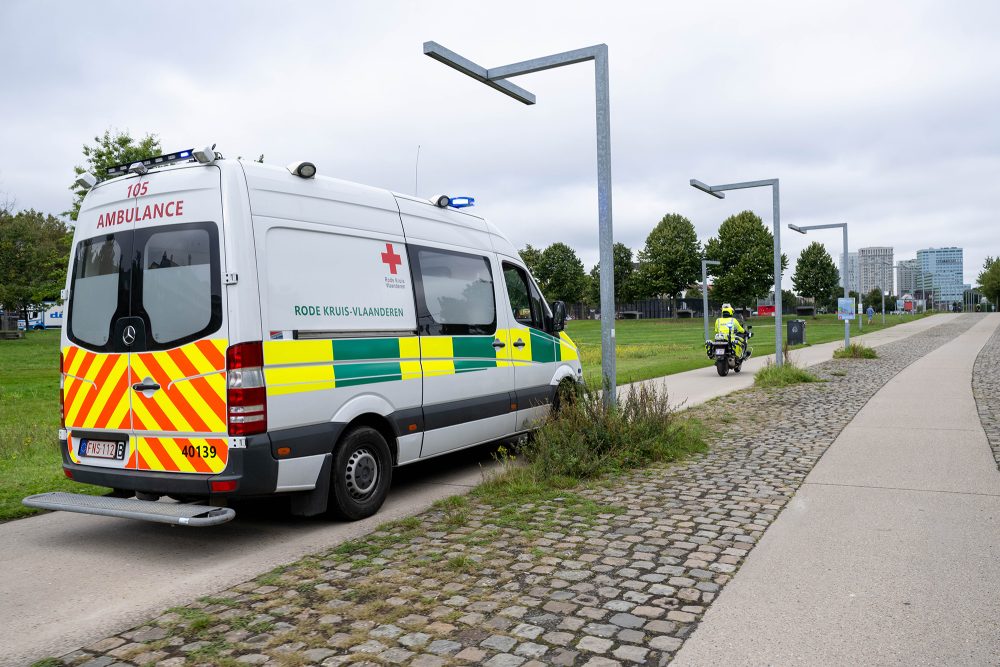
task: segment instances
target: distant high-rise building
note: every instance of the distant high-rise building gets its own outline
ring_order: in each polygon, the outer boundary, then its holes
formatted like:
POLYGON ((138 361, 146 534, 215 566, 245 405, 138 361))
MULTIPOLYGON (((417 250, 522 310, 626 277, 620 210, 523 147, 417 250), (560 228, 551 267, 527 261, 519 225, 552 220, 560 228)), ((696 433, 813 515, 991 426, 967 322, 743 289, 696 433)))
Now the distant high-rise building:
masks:
POLYGON ((897 293, 900 297, 906 294, 914 296, 918 289, 918 277, 920 273, 919 263, 917 259, 910 259, 906 260, 899 260, 897 268, 897 293))
POLYGON ((963 293, 963 249, 955 247, 921 249, 917 251, 917 261, 919 266, 918 285, 917 290, 926 293, 926 297, 939 307, 962 301, 963 293))
POLYGON ((858 249, 858 257, 859 293, 864 295, 876 289, 893 293, 893 247, 867 247, 858 249))
MULTIPOLYGON (((849 291, 859 292, 858 269, 858 252, 849 252, 847 258, 847 287, 849 291)), ((842 272, 843 261, 844 257, 842 252, 840 258, 841 261, 837 268, 840 276, 840 285, 844 286, 844 281, 842 272)))

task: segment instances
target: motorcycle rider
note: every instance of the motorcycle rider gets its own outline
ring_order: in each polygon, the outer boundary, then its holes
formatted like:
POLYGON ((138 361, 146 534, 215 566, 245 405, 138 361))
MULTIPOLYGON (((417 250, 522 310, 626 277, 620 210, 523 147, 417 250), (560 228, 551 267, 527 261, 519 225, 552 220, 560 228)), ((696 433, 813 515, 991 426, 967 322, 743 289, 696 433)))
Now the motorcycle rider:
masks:
POLYGON ((721 316, 715 320, 715 333, 724 333, 732 343, 738 360, 742 360, 745 355, 746 346, 747 330, 742 321, 735 316, 733 307, 728 303, 723 303, 721 310, 721 316))

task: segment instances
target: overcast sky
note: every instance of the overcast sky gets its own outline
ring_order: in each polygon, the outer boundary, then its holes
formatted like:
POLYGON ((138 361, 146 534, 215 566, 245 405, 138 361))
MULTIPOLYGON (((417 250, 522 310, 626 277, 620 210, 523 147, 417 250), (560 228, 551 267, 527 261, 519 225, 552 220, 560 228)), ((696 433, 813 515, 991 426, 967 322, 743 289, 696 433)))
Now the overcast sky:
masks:
MULTIPOLYGON (((688 186, 691 177, 708 182, 781 178, 782 222, 802 225, 848 221, 852 246, 893 245, 897 260, 914 256, 918 247, 964 246, 966 282, 973 282, 986 254, 1000 255, 1000 119, 1000 3, 994 2, 600 2, 227 2, 89 3, 4 0, 0 5, 0 191, 19 207, 58 213, 69 208, 73 165, 82 163, 81 145, 108 127, 158 135, 166 152, 213 143, 228 157, 264 155, 269 163, 313 160, 321 173, 412 194, 419 145, 419 194, 475 195, 478 209, 505 230, 517 246, 565 241, 578 250, 588 269, 598 259, 593 65, 587 63, 516 78, 514 82, 536 94, 538 104, 527 107, 422 55, 422 42, 432 39, 487 68, 602 42, 610 49, 614 237, 637 250, 662 214, 676 211, 691 219, 704 242, 731 213, 751 208, 771 224, 769 190, 745 190, 718 201, 688 186)), ((841 241, 837 230, 797 235, 784 228, 782 239, 791 264, 808 241, 820 239, 837 259, 841 241)))

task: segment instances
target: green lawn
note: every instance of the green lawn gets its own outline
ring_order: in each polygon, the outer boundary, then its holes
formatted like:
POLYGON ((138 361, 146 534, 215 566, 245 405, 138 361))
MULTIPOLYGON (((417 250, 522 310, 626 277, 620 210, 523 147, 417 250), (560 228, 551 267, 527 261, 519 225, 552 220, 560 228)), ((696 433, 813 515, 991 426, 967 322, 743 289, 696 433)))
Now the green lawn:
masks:
POLYGON ((0 340, 0 522, 38 512, 20 505, 22 497, 36 493, 57 490, 101 494, 107 489, 72 482, 63 476, 57 433, 59 426, 59 330, 41 332, 27 332, 26 338, 18 340, 0 340))
MULTIPOLYGON (((617 383, 621 384, 709 366, 710 362, 704 351, 703 319, 653 319, 649 320, 619 320, 616 324, 617 383)), ((567 323, 567 333, 580 347, 585 377, 588 381, 599 382, 601 377, 600 321, 594 320, 575 320, 567 323)), ((843 324, 835 314, 801 318, 806 320, 806 340, 809 345, 841 340, 843 336, 843 324)), ((773 318, 751 318, 748 323, 754 326, 752 344, 755 354, 761 356, 774 353, 775 333, 773 318)), ((876 316, 871 326, 864 325, 865 333, 911 321, 924 315, 887 315, 883 328, 880 317, 876 316)), ((852 327, 852 336, 860 334, 856 321, 852 327)))

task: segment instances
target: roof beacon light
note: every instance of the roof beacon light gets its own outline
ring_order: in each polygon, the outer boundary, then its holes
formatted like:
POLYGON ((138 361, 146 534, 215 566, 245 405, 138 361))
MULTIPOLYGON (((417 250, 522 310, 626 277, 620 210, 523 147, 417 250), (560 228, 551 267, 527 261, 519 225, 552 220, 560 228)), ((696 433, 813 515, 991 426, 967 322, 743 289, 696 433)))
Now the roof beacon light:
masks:
POLYGON ((451 202, 450 197, 446 195, 436 195, 430 198, 431 203, 440 208, 444 208, 448 207, 451 202))
POLYGON ((194 158, 201 164, 212 164, 217 159, 218 155, 214 150, 215 144, 210 147, 206 147, 202 149, 193 151, 194 158))
POLYGON ((139 161, 132 164, 128 167, 128 171, 135 174, 142 175, 148 173, 149 169, 143 162, 139 161))
POLYGON ((475 200, 473 197, 465 196, 461 196, 459 197, 454 197, 450 198, 450 206, 456 208, 461 208, 470 207, 475 205, 475 200))
POLYGON ((96 177, 91 172, 83 172, 76 178, 75 184, 82 189, 91 189, 96 185, 97 181, 96 177))
POLYGON ((290 163, 287 168, 292 174, 305 179, 311 179, 317 174, 317 168, 313 163, 306 161, 290 163))
MULTIPOLYGON (((189 149, 178 152, 144 159, 138 162, 132 162, 116 165, 107 169, 106 174, 109 178, 123 175, 127 173, 139 173, 132 170, 133 165, 140 164, 148 168, 154 168, 177 162, 184 162, 191 161, 193 157, 193 149, 189 149)), ((222 156, 216 154, 217 158, 222 156)))

